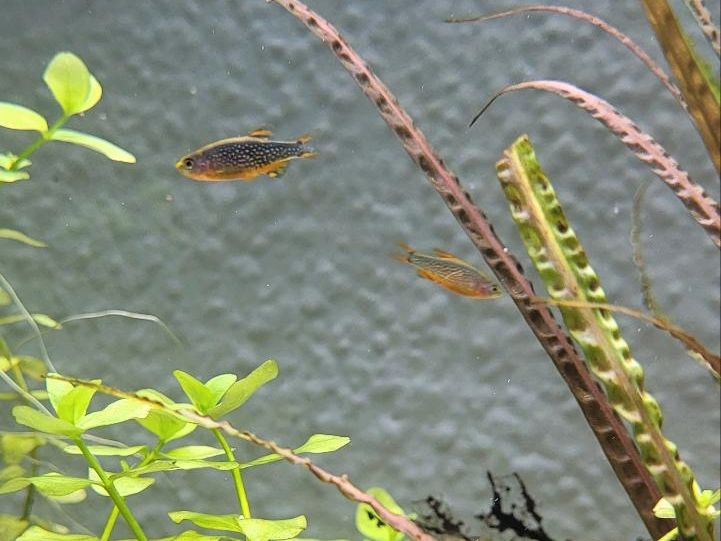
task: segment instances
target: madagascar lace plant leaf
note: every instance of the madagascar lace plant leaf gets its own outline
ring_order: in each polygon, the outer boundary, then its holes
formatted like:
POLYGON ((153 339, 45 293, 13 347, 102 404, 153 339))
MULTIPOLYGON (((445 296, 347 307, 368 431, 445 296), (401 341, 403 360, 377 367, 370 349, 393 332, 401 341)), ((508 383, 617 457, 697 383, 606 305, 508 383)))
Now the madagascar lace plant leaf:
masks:
POLYGON ((673 74, 677 81, 688 105, 689 112, 702 138, 717 172, 721 174, 721 110, 719 102, 712 89, 712 82, 694 52, 691 44, 685 35, 672 9, 667 0, 642 0, 646 14, 673 74))
MULTIPOLYGON (((675 445, 662 434, 661 427, 663 418, 659 404, 645 389, 643 368, 634 358, 609 310, 582 308, 561 305, 560 309, 569 332, 582 349, 591 369, 603 385, 616 412, 631 424, 644 461, 665 497, 673 503, 679 528, 686 540, 713 541, 713 519, 697 499, 693 487, 695 480, 692 470, 681 458, 675 445)), ((528 136, 523 136, 507 149, 497 165, 497 174, 526 248, 552 299, 605 303, 606 296, 579 240, 568 222, 552 187, 537 161, 528 136)))
POLYGON ((687 208, 695 220, 702 226, 716 246, 721 248, 721 219, 719 205, 704 189, 693 181, 690 177, 668 153, 665 149, 627 117, 619 112, 608 102, 567 82, 547 80, 534 80, 506 86, 490 99, 469 124, 473 125, 496 99, 504 94, 518 90, 531 89, 541 90, 553 93, 570 101, 587 112, 611 131, 644 163, 648 165, 661 180, 666 183, 687 208))
POLYGON ((407 153, 425 174, 489 266, 507 289, 523 317, 569 387, 606 456, 652 536, 657 539, 669 529, 668 523, 657 519, 652 512, 653 505, 660 499, 660 493, 641 460, 639 453, 621 420, 615 414, 604 393, 600 390, 577 353, 547 307, 531 304, 530 299, 534 294, 533 287, 524 274, 518 261, 498 237, 482 211, 475 205, 455 174, 449 169, 390 91, 360 56, 329 22, 298 0, 273 0, 297 18, 329 48, 375 106, 383 119, 398 137, 407 153))
POLYGON ((654 74, 669 91, 683 108, 688 109, 680 90, 663 70, 635 41, 612 25, 597 17, 584 11, 563 6, 551 5, 530 5, 487 15, 464 17, 454 17, 446 20, 451 23, 482 22, 515 15, 536 12, 542 12, 553 13, 568 16, 591 24, 616 39, 644 63, 649 70, 654 74))

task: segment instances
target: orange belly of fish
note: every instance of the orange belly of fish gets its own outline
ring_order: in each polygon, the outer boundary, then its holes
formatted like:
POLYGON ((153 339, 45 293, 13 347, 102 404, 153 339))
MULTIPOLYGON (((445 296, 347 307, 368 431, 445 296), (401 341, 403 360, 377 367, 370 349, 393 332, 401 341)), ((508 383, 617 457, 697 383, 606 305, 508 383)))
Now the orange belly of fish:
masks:
POLYGON ((277 171, 281 169, 286 165, 285 162, 276 162, 259 167, 225 171, 211 171, 199 174, 192 174, 191 178, 195 180, 212 182, 215 181, 235 181, 233 180, 249 181, 259 176, 277 171))

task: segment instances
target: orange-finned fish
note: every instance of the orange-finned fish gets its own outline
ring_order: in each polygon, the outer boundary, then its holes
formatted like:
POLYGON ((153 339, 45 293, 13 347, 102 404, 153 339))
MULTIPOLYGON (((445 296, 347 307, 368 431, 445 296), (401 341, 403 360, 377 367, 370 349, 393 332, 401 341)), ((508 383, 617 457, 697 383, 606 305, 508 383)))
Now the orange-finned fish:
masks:
POLYGON ((419 253, 405 243, 398 244, 404 253, 394 255, 393 258, 404 263, 408 263, 416 268, 418 275, 435 283, 457 294, 477 299, 485 299, 499 297, 502 293, 501 288, 486 275, 458 257, 446 251, 435 249, 433 254, 419 253))
POLYGON ((307 134, 301 135, 294 141, 274 141, 269 139, 271 131, 264 129, 258 129, 245 136, 225 139, 207 145, 181 158, 176 164, 176 168, 185 176, 195 180, 206 181, 250 180, 264 174, 272 178, 281 176, 290 160, 300 158, 311 158, 315 156, 314 150, 305 144, 311 139, 307 134))

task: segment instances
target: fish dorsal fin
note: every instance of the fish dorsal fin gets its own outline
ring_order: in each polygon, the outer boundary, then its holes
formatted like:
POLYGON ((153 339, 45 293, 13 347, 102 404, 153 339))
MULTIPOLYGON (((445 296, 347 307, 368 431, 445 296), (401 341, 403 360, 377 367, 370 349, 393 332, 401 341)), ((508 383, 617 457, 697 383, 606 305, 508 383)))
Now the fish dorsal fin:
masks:
POLYGON ((433 250, 437 257, 442 258, 440 259, 452 260, 465 263, 460 258, 453 254, 447 251, 436 248, 433 250))
POLYGON ((250 137, 265 139, 272 135, 272 131, 268 128, 262 127, 263 128, 258 128, 251 131, 246 134, 250 137))
POLYGON ((304 133, 296 138, 296 142, 302 144, 308 143, 312 138, 312 136, 308 133, 304 133))

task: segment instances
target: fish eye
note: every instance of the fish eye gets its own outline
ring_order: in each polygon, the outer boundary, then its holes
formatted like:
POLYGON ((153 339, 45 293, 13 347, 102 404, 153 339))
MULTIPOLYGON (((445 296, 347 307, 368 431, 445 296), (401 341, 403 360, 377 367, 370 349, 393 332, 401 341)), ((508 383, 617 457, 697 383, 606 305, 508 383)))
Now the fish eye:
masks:
POLYGON ((182 162, 182 166, 186 169, 192 169, 194 164, 194 160, 191 158, 185 158, 182 162))

